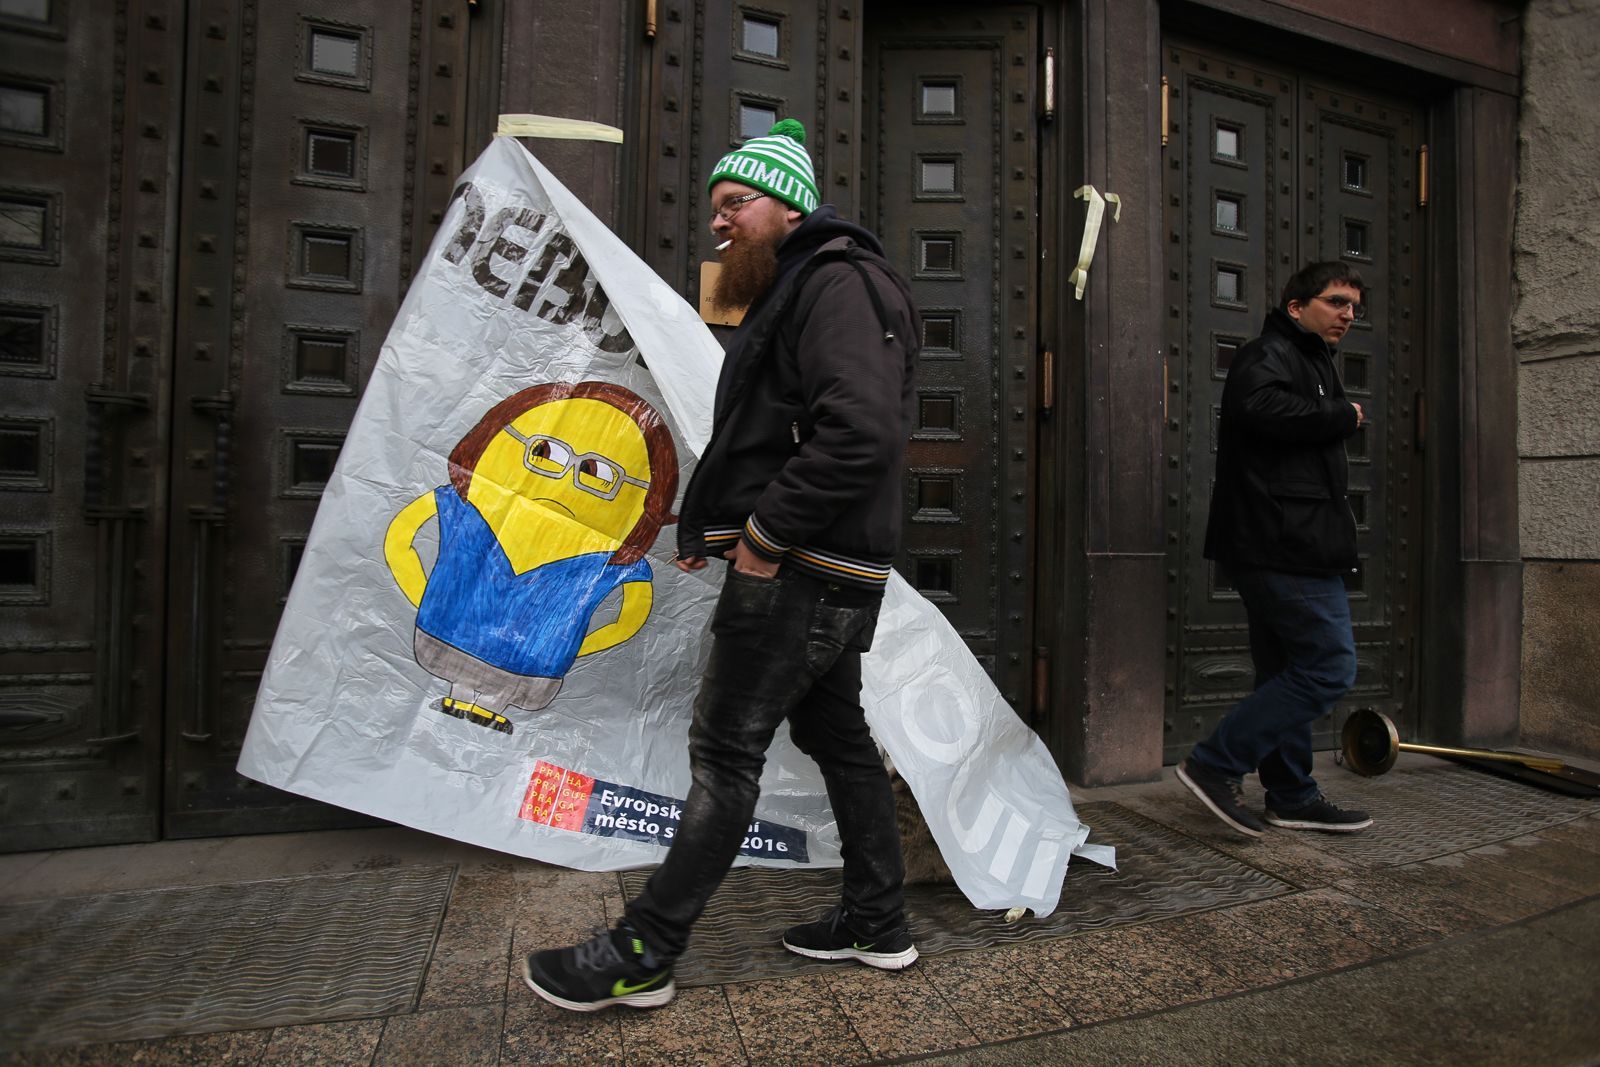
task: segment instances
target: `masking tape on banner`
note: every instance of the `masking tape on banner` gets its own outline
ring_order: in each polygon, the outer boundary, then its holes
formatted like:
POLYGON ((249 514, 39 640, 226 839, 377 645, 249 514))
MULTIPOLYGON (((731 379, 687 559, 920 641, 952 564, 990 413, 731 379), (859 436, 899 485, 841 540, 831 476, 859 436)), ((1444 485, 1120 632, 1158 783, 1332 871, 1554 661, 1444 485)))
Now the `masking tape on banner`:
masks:
POLYGON ((528 114, 503 114, 498 117, 496 136, 502 136, 556 139, 589 140, 621 144, 624 138, 623 130, 611 126, 589 121, 528 114))
POLYGON ((1106 203, 1111 201, 1115 206, 1113 221, 1120 221, 1121 197, 1116 194, 1101 194, 1093 185, 1084 185, 1075 190, 1073 197, 1087 200, 1088 207, 1077 265, 1069 277, 1069 283, 1075 285, 1075 299, 1082 300, 1088 277, 1088 271, 1096 248, 1106 203))

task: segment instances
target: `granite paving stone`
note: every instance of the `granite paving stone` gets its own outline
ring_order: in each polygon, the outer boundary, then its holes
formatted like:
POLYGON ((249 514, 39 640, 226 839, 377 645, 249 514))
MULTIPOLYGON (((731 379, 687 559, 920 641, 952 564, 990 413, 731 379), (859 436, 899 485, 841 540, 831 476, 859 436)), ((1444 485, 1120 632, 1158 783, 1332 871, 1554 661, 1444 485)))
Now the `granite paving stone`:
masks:
POLYGON ((497 910, 504 911, 513 903, 518 890, 518 884, 510 863, 481 862, 462 867, 458 873, 452 895, 452 905, 458 899, 472 903, 479 911, 497 910))
POLYGON ((727 996, 719 986, 685 989, 680 987, 674 1000, 664 1007, 652 1010, 614 1009, 620 1014, 624 1060, 628 1066, 677 1064, 716 1067, 745 1064, 747 1059, 727 996))
MULTIPOLYGON (((1385 811, 1392 834, 1332 836, 1273 831, 1258 841, 1234 837, 1170 781, 1143 791, 1123 786, 1113 801, 1085 801, 1082 810, 1099 813, 1105 834, 1159 823, 1125 850, 1122 874, 1082 868, 1066 884, 1062 913, 1109 889, 1138 898, 1140 865, 1183 858, 1159 869, 1189 911, 1125 908, 1117 925, 1069 925, 1022 942, 1009 926, 973 945, 951 944, 900 973, 842 963, 745 982, 720 973, 707 985, 680 986, 676 1002, 654 1012, 615 1008, 580 1015, 548 1005, 525 988, 519 972, 525 952, 575 944, 621 917, 630 876, 575 871, 483 853, 440 875, 450 891, 422 980, 388 1016, 134 1041, 0 1053, 0 1067, 97 1067, 114 1064, 528 1064, 856 1064, 935 1054, 1022 1064, 1030 1049, 1096 1050, 1089 1062, 1128 1063, 1128 1044, 1093 1037, 1136 1030, 1157 1042, 1166 1063, 1319 1062, 1305 1032, 1285 1028, 1275 1004, 1319 1005, 1313 991, 1338 989, 1351 1003, 1372 1001, 1366 976, 1392 975, 1405 1003, 1379 1000, 1386 1023, 1407 1050, 1427 1049, 1523 1002, 1547 1004, 1549 1020, 1571 1022, 1597 970, 1593 953, 1600 896, 1600 812, 1564 808, 1526 790, 1481 796, 1469 772, 1445 768, 1350 782, 1335 798, 1385 811), (1470 972, 1479 963, 1509 981, 1517 961, 1488 957, 1513 945, 1530 968, 1550 964, 1542 986, 1519 979, 1497 1002, 1470 972), (1207 862, 1249 879, 1253 894, 1218 899, 1207 862), (1475 960, 1464 972, 1435 973, 1426 960, 1475 960), (1479 824, 1470 808, 1493 801, 1507 810, 1479 824), (1453 988, 1491 1008, 1469 1011, 1451 999, 1453 988), (1163 1020, 1214 1020, 1188 1029, 1163 1020)), ((731 945, 740 952, 784 954, 775 942, 751 943, 751 931, 788 925, 788 897, 806 875, 777 871, 731 945)), ((1359 1033, 1368 1022, 1323 1005, 1355 1062, 1380 1062, 1398 1045, 1366 1059, 1359 1033)), ((402 863, 384 850, 359 864, 381 871, 402 863)), ((927 910, 928 939, 953 935, 927 910)), ((1505 1055, 1520 1046, 1498 1037, 1483 1047, 1505 1055)), ((701 942, 716 940, 718 915, 709 914, 701 942)))
POLYGON ((180 1036, 146 1041, 109 1043, 81 1049, 81 1058, 40 1061, 24 1060, 29 1063, 43 1062, 80 1067, 122 1067, 135 1063, 141 1067, 191 1067, 200 1063, 212 1067, 251 1067, 260 1060, 271 1033, 268 1029, 251 1030, 180 1036))
POLYGON ((1050 944, 1049 958, 1055 967, 1059 1000, 1077 1022, 1088 1023, 1167 1007, 1232 991, 1237 985, 1237 978, 1217 970, 1206 960, 1201 946, 1168 940, 1158 932, 1159 923, 1092 931, 1050 944))
POLYGON ((1600 1013, 1595 1012, 1592 991, 1600 985, 1599 901, 1483 934, 1430 945, 1416 952, 1300 982, 1154 1014, 951 1054, 929 1062, 997 1067, 1040 1067, 1048 1064, 1099 1067, 1155 1064, 1278 1067, 1294 1064, 1347 1067, 1534 1067, 1594 1064, 1600 1051, 1600 1013))
POLYGON ((1219 975, 1215 987, 1220 993, 1255 988, 1288 980, 1306 972, 1305 964, 1287 955, 1282 948, 1229 918, 1225 910, 1185 916, 1160 923, 1155 932, 1163 940, 1171 944, 1179 958, 1192 958, 1201 961, 1219 975))
POLYGON ((871 1058, 822 974, 729 985, 724 988, 745 1050, 752 1064, 845 1064, 866 1062, 871 1058))
POLYGON ((1302 975, 1322 972, 1437 940, 1437 936, 1425 928, 1370 901, 1329 887, 1284 896, 1271 901, 1230 908, 1222 914, 1279 947, 1302 975))
POLYGON ((453 917, 447 913, 435 944, 434 959, 455 963, 467 963, 504 958, 509 949, 514 924, 509 914, 503 918, 478 916, 453 917))
POLYGON ((855 1031, 873 1058, 890 1058, 968 1046, 979 1040, 930 982, 921 962, 901 971, 885 971, 858 965, 826 971, 825 979, 855 1031))
POLYGON ((1169 936, 1165 921, 1129 927, 1117 945, 1125 954, 1123 962, 1130 971, 1139 974, 1144 982, 1169 1006, 1225 995, 1238 989, 1236 977, 1212 965, 1207 958, 1207 947, 1202 941, 1169 936))
POLYGON ((1489 857, 1478 855, 1475 851, 1438 857, 1424 862, 1423 866, 1441 868, 1460 878, 1477 884, 1480 893, 1502 896, 1505 909, 1511 919, 1520 919, 1558 907, 1575 899, 1576 895, 1572 890, 1544 881, 1536 876, 1493 862, 1489 857))
POLYGON ((524 997, 506 1005, 499 1055, 499 1067, 521 1067, 526 1064, 623 1063, 623 1050, 621 1031, 622 1010, 610 1010, 585 1014, 570 1012, 547 1003, 523 988, 524 997))
POLYGON ((586 939, 595 928, 608 925, 607 910, 603 894, 591 891, 543 895, 522 899, 517 909, 513 931, 512 948, 515 953, 573 943, 586 939))
POLYGON ((1527 902, 1507 892, 1501 887, 1487 884, 1467 874, 1463 864, 1446 864, 1424 861, 1394 868, 1394 874, 1484 916, 1490 925, 1502 925, 1525 917, 1534 911, 1527 902))
POLYGON ((1600 854, 1573 847, 1562 840, 1549 838, 1542 832, 1513 838, 1503 842, 1506 852, 1503 861, 1534 876, 1571 889, 1582 895, 1600 893, 1600 854))
POLYGON ((1494 924, 1492 919, 1462 901, 1430 888, 1415 876, 1410 876, 1400 868, 1369 872, 1358 879, 1343 880, 1335 884, 1335 888, 1349 895, 1379 906, 1394 915, 1443 936, 1448 936, 1481 929, 1494 924))
POLYGON ((1127 936, 1127 928, 1112 928, 1087 932, 1057 941, 1039 943, 1035 948, 1056 972, 1054 983, 1059 1001, 1078 1023, 1087 1023, 1162 1008, 1166 1002, 1124 967, 1119 943, 1127 936))
POLYGON ((507 954, 503 948, 500 955, 489 959, 456 962, 437 958, 429 966, 419 1006, 421 1010, 503 1001, 507 992, 507 954))
POLYGON ((449 1064, 453 1067, 469 1067, 476 1064, 495 1065, 499 1056, 504 1006, 497 1004, 453 1008, 394 1016, 387 1019, 373 1062, 373 1067, 414 1067, 418 1064, 449 1064))
POLYGON ((1014 947, 1002 950, 970 952, 925 959, 921 964, 930 983, 974 1033, 986 1040, 1000 1040, 1061 1029, 1072 1024, 1070 1013, 1057 1001, 1056 969, 1030 947, 1014 947))
MULTIPOLYGON (((1564 941, 1587 952, 1590 971, 1596 973, 1597 980, 1587 988, 1600 989, 1600 896, 1592 896, 1582 901, 1547 913, 1528 921, 1527 926, 1537 930, 1554 940, 1564 941)), ((1594 1064, 1600 1064, 1600 1043, 1597 1043, 1594 1064)), ((1595 1017, 1600 1029, 1600 1012, 1591 1012, 1595 1017)))
POLYGON ((514 905, 515 897, 510 897, 513 904, 489 910, 453 898, 440 926, 437 944, 461 959, 477 958, 472 953, 493 953, 504 949, 503 942, 515 924, 516 912, 514 905))
POLYGON ((1537 835, 1542 838, 1562 845, 1581 849, 1591 853, 1600 854, 1600 812, 1595 816, 1579 818, 1540 830, 1537 835))
POLYGON ((1319 921, 1372 946, 1382 954, 1391 954, 1434 942, 1438 939, 1428 930, 1405 916, 1373 902, 1331 887, 1307 892, 1290 905, 1311 908, 1319 921))
POLYGON ((371 1063, 385 1024, 380 1018, 356 1021, 276 1028, 272 1031, 259 1067, 362 1067, 371 1063))
POLYGON ((1503 844, 1495 843, 1460 854, 1483 880, 1512 887, 1520 897, 1540 903, 1547 909, 1570 903, 1586 895, 1569 886, 1550 881, 1517 865, 1517 855, 1503 844))

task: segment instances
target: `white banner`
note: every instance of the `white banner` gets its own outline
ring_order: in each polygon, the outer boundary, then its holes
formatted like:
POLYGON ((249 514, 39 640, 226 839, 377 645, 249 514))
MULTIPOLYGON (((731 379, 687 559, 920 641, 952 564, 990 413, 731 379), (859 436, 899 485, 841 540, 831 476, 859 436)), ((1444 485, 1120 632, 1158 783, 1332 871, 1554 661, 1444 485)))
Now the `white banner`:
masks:
MULTIPOLYGON (((686 574, 673 567, 673 509, 708 435, 721 350, 696 313, 512 138, 499 138, 462 177, 430 253, 400 308, 326 489, 282 618, 238 765, 242 774, 279 788, 466 842, 586 870, 624 869, 659 862, 670 843, 690 781, 686 734, 707 649, 705 628, 724 567, 686 574)), ((889 586, 874 649, 864 660, 864 702, 872 729, 910 785, 961 888, 978 908, 1054 910, 1071 853, 1111 864, 1110 848, 1086 845, 1064 783, 1040 740, 1017 719, 943 616, 896 575, 889 586)), ((739 862, 838 865, 838 837, 818 771, 779 730, 762 779, 762 795, 739 862)))

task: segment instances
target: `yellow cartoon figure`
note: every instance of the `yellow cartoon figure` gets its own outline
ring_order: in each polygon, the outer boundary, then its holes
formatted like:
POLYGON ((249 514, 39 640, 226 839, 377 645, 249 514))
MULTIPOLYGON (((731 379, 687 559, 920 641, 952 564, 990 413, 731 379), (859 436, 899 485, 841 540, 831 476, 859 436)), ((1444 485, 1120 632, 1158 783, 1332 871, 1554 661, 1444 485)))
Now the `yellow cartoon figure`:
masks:
POLYGON ((652 574, 645 554, 666 521, 676 492, 677 460, 670 434, 658 413, 636 394, 612 383, 548 383, 524 390, 495 405, 452 451, 448 483, 420 496, 394 516, 385 536, 385 559, 398 586, 418 609, 414 645, 417 663, 452 686, 439 707, 445 714, 510 734, 513 728, 504 709, 540 710, 554 698, 575 659, 624 643, 641 629, 652 606, 652 574), (427 573, 413 544, 419 529, 430 519, 438 519, 438 556, 427 573), (590 631, 594 611, 619 586, 622 602, 617 619, 590 631))

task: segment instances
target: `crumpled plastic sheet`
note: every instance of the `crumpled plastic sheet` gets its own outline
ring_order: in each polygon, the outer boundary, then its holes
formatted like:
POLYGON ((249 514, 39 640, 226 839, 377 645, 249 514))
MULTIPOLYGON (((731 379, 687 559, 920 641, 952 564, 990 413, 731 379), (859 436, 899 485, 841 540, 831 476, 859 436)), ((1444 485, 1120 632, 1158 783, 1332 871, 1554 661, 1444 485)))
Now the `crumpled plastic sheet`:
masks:
MULTIPOLYGON (((449 694, 469 691, 478 662, 447 643, 451 663, 424 670, 413 648, 420 613, 404 589, 385 536, 402 511, 436 489, 451 504, 451 452, 502 400, 543 383, 603 382, 622 387, 654 410, 670 434, 680 496, 708 436, 721 350, 697 315, 516 141, 500 137, 463 175, 431 251, 398 312, 323 497, 276 636, 237 769, 281 789, 458 840, 589 871, 635 868, 662 860, 690 783, 686 733, 707 649, 706 626, 724 567, 686 574, 673 567, 674 531, 663 524, 643 559, 652 604, 632 638, 573 660, 552 700, 537 710, 505 706, 509 734, 440 711, 449 694)), ((1086 844, 1065 784, 1042 742, 1016 717, 945 618, 896 574, 887 591, 874 648, 864 660, 863 700, 873 732, 911 788, 959 887, 977 908, 1054 910, 1071 855, 1113 865, 1110 847, 1086 844)), ((462 614, 465 640, 516 646, 564 623, 583 636, 621 617, 622 592, 574 579, 525 603, 485 603, 484 585, 444 578, 442 515, 421 521, 409 541, 430 597, 462 614)), ((738 862, 782 865, 838 865, 840 844, 819 772, 780 729, 768 756, 759 803, 738 862)), ((469 567, 488 567, 514 524, 567 536, 572 520, 523 508, 509 478, 491 485, 453 529, 489 527, 497 540, 469 567), (480 505, 509 495, 507 524, 499 527, 480 505)), ((575 442, 569 451, 601 458, 590 465, 534 442, 522 462, 562 487, 617 474, 604 448, 575 442)))

